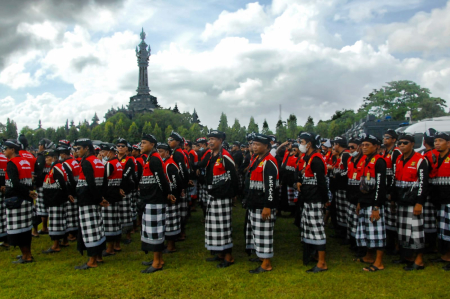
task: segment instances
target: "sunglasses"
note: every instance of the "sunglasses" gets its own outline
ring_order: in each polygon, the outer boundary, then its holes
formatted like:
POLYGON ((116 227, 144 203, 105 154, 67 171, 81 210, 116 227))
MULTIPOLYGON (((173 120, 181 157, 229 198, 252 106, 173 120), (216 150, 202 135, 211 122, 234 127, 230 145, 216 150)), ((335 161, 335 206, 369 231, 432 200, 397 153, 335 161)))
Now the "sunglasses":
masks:
POLYGON ((172 138, 168 138, 168 142, 171 142, 175 140, 172 138))
POLYGON ((128 146, 125 145, 117 145, 118 148, 124 148, 128 146))
POLYGON ((352 150, 358 148, 354 146, 349 146, 350 147, 348 148, 352 150))
POLYGON ((407 145, 411 143, 410 141, 400 141, 399 140, 398 145, 407 145))
POLYGON ((383 136, 383 139, 392 139, 392 137, 390 136, 383 136))

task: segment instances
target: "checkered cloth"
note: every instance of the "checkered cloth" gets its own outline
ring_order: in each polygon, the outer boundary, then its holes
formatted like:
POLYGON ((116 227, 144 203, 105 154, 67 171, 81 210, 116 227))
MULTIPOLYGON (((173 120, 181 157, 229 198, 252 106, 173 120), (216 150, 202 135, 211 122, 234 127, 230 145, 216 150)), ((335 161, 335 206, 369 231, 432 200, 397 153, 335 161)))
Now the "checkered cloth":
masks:
POLYGON ((56 240, 60 238, 63 238, 66 233, 67 225, 67 219, 66 212, 63 204, 62 206, 57 206, 49 207, 48 210, 49 223, 48 227, 49 231, 49 236, 53 239, 51 240, 56 240))
POLYGON ((71 232, 76 231, 78 230, 79 222, 79 211, 76 197, 74 197, 74 203, 67 201, 65 203, 65 211, 67 219, 66 222, 67 228, 67 232, 71 232))
POLYGON ((136 220, 137 218, 137 203, 138 195, 137 190, 133 190, 131 193, 130 204, 132 219, 132 220, 136 220))
POLYGON ((305 201, 303 208, 301 220, 301 238, 304 243, 316 245, 326 245, 326 237, 324 224, 323 209, 323 203, 306 203, 305 201))
POLYGON ((180 213, 181 219, 181 223, 186 223, 189 210, 189 200, 187 195, 186 192, 184 196, 180 195, 179 204, 180 213))
POLYGON ((424 229, 425 233, 436 233, 437 231, 437 219, 436 221, 437 212, 435 206, 430 202, 430 198, 428 197, 424 204, 422 213, 423 215, 424 225, 424 229))
POLYGON ((119 205, 118 206, 119 212, 119 218, 120 224, 123 230, 131 230, 133 226, 133 221, 132 217, 133 217, 132 213, 131 204, 131 194, 132 193, 128 194, 115 204, 119 205))
POLYGON ((410 249, 414 250, 423 249, 425 246, 425 238, 424 227, 423 214, 417 216, 413 214, 414 206, 410 206, 398 205, 398 231, 399 245, 404 249, 410 249))
POLYGON ((358 217, 356 213, 356 205, 349 202, 348 201, 347 210, 347 238, 354 237, 356 236, 358 221, 358 217))
POLYGON ((174 236, 178 235, 181 231, 181 225, 180 206, 178 202, 178 201, 174 204, 168 204, 166 208, 166 226, 165 235, 168 236, 174 236))
POLYGON ((287 194, 289 205, 290 206, 295 206, 295 200, 298 196, 298 191, 292 187, 288 186, 287 187, 287 194))
POLYGON ((7 225, 7 233, 10 235, 15 234, 19 234, 24 232, 31 231, 32 227, 32 215, 33 205, 30 201, 24 200, 20 208, 16 209, 6 209, 7 225))
POLYGON ((209 195, 207 191, 206 186, 205 184, 198 184, 198 194, 199 202, 201 202, 206 203, 208 199, 209 195))
POLYGON ((242 173, 239 173, 238 176, 238 186, 239 190, 243 190, 244 184, 244 178, 242 173))
MULTIPOLYGON (((385 217, 386 229, 392 231, 397 231, 397 213, 392 213, 391 211, 390 204, 386 204, 385 209, 384 207, 385 213, 385 217)), ((397 204, 394 205, 397 206, 397 204)))
POLYGON ((116 236, 121 235, 122 232, 120 220, 119 214, 120 215, 118 203, 113 203, 115 204, 111 204, 107 207, 103 207, 101 208, 102 216, 104 224, 105 236, 108 237, 112 237, 116 236))
POLYGON ((101 207, 97 205, 89 205, 85 206, 79 206, 79 219, 82 237, 84 243, 87 248, 99 246, 106 241, 103 219, 100 211, 101 207))
POLYGON ((450 242, 450 204, 441 204, 440 208, 438 211, 438 238, 444 241, 449 242, 450 242))
POLYGON ((44 202, 44 191, 43 187, 38 187, 36 191, 37 191, 36 206, 36 215, 39 216, 48 216, 48 210, 45 205, 44 202))
POLYGON ((6 237, 7 235, 7 222, 6 211, 6 207, 4 203, 4 196, 0 194, 0 238, 6 237))
POLYGON ((154 245, 163 244, 165 240, 166 204, 146 204, 144 212, 142 218, 142 222, 141 241, 148 244, 154 245))
POLYGON ((359 213, 357 230, 356 235, 356 239, 358 247, 379 248, 386 247, 386 230, 385 225, 384 210, 383 205, 379 210, 380 219, 378 221, 370 222, 370 217, 372 213, 372 207, 361 208, 359 213))
POLYGON ((347 225, 347 220, 348 202, 345 190, 338 190, 335 192, 336 204, 336 214, 337 222, 339 226, 346 227, 347 225))
POLYGON ((271 209, 271 214, 270 219, 263 221, 261 214, 263 209, 248 209, 248 223, 246 227, 246 250, 255 250, 256 254, 259 258, 272 258, 274 255, 274 249, 273 245, 274 241, 274 227, 276 219, 276 209, 271 209))
POLYGON ((225 199, 217 199, 211 196, 209 196, 207 204, 205 222, 205 247, 209 250, 218 251, 222 251, 233 247, 232 234, 232 200, 227 198, 225 199))

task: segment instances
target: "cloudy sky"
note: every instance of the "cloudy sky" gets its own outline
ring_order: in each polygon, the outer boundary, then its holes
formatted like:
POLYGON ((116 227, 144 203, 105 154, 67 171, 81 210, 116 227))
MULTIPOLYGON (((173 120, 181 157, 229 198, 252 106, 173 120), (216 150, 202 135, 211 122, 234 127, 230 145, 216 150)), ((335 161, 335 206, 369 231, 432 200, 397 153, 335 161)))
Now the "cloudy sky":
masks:
POLYGON ((302 125, 310 114, 315 120, 328 118, 338 109, 358 107, 369 92, 389 81, 408 79, 430 89, 434 95, 450 100, 450 0, 266 0, 258 2, 206 0, 54 0, 30 1, 2 0, 0 15, 0 122, 5 123, 8 117, 15 120, 19 127, 27 126, 36 127, 40 118, 44 127, 63 125, 66 119, 77 121, 91 119, 95 111, 101 118, 109 107, 127 105, 137 88, 138 70, 134 50, 139 41, 140 30, 143 26, 152 50, 149 68, 149 87, 163 107, 173 106, 176 102, 181 110, 191 112, 196 109, 203 124, 216 127, 222 110, 231 124, 237 117, 243 125, 248 125, 250 115, 261 125, 265 117, 273 130, 278 117, 281 103, 283 120, 294 112, 302 125))

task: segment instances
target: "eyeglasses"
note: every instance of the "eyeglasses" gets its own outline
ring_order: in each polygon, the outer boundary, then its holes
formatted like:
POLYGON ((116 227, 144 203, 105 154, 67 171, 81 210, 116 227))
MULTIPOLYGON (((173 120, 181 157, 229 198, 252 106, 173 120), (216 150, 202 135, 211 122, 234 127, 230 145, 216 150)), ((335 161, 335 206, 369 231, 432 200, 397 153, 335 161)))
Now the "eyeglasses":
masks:
POLYGON ((172 138, 168 138, 168 142, 171 142, 175 140, 172 138))
POLYGON ((407 145, 411 143, 410 141, 400 141, 399 140, 398 145, 407 145))
POLYGON ((124 148, 128 146, 125 145, 117 145, 118 148, 124 148))
POLYGON ((363 143, 359 146, 364 147, 368 147, 372 145, 371 143, 363 143))
POLYGON ((392 137, 390 136, 383 136, 383 139, 392 139, 392 137))
POLYGON ((348 148, 352 150, 358 148, 354 146, 349 146, 350 147, 348 148))

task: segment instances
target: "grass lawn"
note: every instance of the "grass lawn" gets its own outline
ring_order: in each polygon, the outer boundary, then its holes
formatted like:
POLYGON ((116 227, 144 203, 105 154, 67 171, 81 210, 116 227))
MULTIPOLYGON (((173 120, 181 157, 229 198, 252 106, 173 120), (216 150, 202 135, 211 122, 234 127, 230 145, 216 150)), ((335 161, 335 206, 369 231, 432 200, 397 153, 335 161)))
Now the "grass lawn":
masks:
POLYGON ((123 245, 123 251, 115 256, 105 258, 105 263, 97 268, 84 271, 77 271, 73 268, 85 262, 88 257, 79 255, 73 242, 69 248, 64 248, 61 253, 46 255, 40 253, 52 245, 48 235, 33 240, 32 250, 36 263, 24 265, 16 265, 10 264, 20 252, 17 248, 8 250, 0 249, 0 266, 2 274, 0 280, 0 298, 64 298, 68 297, 83 298, 147 298, 160 297, 225 298, 229 297, 248 298, 299 298, 306 297, 321 298, 325 297, 344 298, 450 298, 449 273, 441 269, 442 265, 427 263, 425 271, 407 272, 402 269, 403 266, 390 264, 391 257, 386 257, 385 270, 374 273, 366 273, 362 271, 363 265, 352 262, 353 255, 347 247, 341 246, 332 238, 327 245, 327 256, 329 271, 317 274, 306 274, 306 270, 312 267, 312 263, 306 267, 301 263, 301 247, 298 229, 292 224, 293 220, 286 218, 278 218, 275 227, 275 257, 273 261, 274 271, 257 275, 248 274, 248 270, 255 268, 256 264, 248 262, 244 249, 243 222, 245 211, 239 207, 234 209, 234 247, 235 265, 224 269, 216 269, 216 263, 209 263, 204 260, 211 255, 204 247, 204 235, 201 210, 193 213, 187 228, 188 241, 177 243, 178 253, 165 255, 166 264, 163 271, 152 274, 141 274, 139 270, 146 269, 140 263, 153 257, 140 251, 140 234, 133 234, 133 242, 129 245, 123 245))

